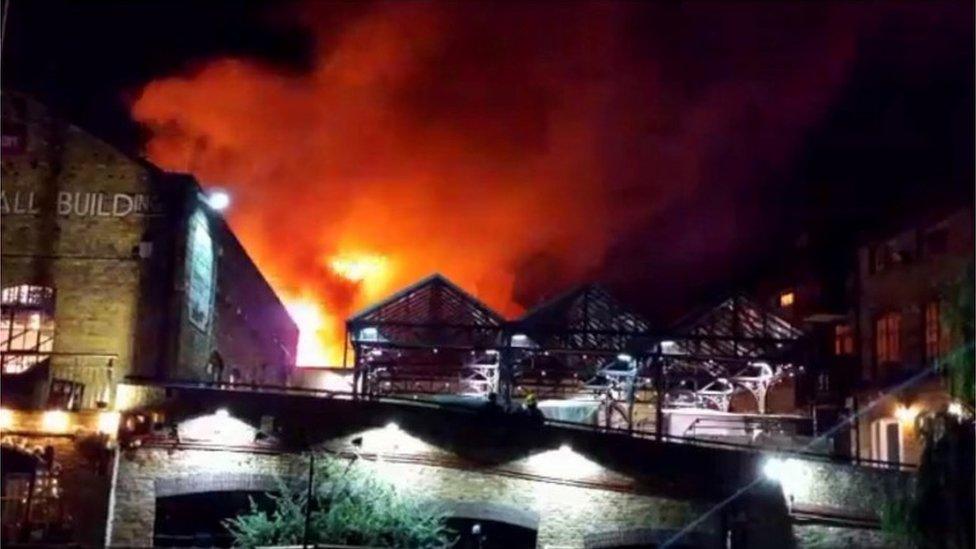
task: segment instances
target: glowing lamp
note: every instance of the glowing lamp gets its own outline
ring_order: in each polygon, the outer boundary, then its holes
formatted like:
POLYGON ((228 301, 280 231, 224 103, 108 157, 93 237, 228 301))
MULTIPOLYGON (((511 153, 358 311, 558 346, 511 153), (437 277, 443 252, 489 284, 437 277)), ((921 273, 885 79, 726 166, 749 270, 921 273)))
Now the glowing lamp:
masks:
POLYGON ((215 211, 223 211, 229 206, 231 201, 229 194, 223 191, 216 190, 209 193, 207 200, 208 206, 215 211))
POLYGON ((964 413, 964 409, 961 403, 956 400, 948 405, 947 412, 951 415, 957 417, 963 417, 964 413))
POLYGON ((4 408, 0 408, 0 428, 5 430, 10 428, 13 424, 13 413, 11 410, 4 408))
POLYGON ((118 430, 120 422, 120 413, 112 411, 104 411, 99 414, 98 421, 98 432, 109 435, 115 435, 118 430))
POLYGON ((909 424, 913 422, 919 412, 912 406, 899 405, 895 411, 895 416, 898 421, 904 424, 909 424))
POLYGON ((532 470, 541 474, 551 475, 559 478, 568 479, 586 478, 598 474, 602 471, 602 466, 576 451, 568 444, 563 444, 557 449, 544 451, 528 457, 525 464, 532 470))
POLYGON ((802 461, 792 458, 785 459, 773 457, 766 460, 762 467, 762 474, 767 480, 779 484, 785 496, 789 499, 798 494, 808 491, 813 482, 812 471, 802 461))
POLYGON ((55 432, 64 432, 68 427, 71 418, 67 412, 60 410, 48 410, 42 416, 42 426, 46 431, 55 432))
POLYGON ((785 460, 777 458, 770 458, 763 464, 763 473, 766 479, 778 483, 782 483, 786 476, 786 469, 787 469, 785 460))

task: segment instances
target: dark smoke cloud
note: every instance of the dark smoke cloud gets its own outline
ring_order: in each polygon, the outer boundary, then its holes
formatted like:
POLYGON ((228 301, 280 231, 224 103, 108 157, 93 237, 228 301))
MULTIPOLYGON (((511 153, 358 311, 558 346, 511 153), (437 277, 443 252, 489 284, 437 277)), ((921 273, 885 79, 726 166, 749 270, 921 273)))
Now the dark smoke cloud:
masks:
MULTIPOLYGON (((295 13, 317 42, 308 71, 297 73, 242 59, 214 59, 190 74, 151 81, 133 107, 133 117, 151 129, 148 156, 167 168, 192 171, 207 183, 231 188, 237 200, 230 220, 278 289, 287 296, 309 295, 324 304, 334 323, 355 308, 429 272, 442 271, 501 310, 512 314, 567 285, 606 270, 607 252, 614 243, 642 234, 671 247, 660 254, 675 266, 692 265, 682 257, 731 256, 752 224, 723 207, 763 186, 793 160, 809 127, 822 117, 843 86, 857 57, 858 42, 878 26, 865 7, 835 3, 762 4, 616 3, 429 3, 391 2, 335 13, 329 4, 311 3, 295 13), (384 256, 389 269, 375 279, 352 283, 330 272, 328 258, 359 252, 384 256), (674 223, 675 211, 698 215, 688 204, 713 196, 706 231, 688 231, 688 224, 674 223)), ((637 256, 614 269, 639 269, 652 259, 637 256)))

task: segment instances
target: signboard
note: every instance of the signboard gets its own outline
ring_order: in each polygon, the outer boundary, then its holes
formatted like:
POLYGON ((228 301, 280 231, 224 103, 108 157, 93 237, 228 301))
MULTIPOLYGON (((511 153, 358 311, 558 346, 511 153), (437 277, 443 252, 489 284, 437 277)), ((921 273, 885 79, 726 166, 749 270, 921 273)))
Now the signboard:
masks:
MULTIPOLYGON (((115 193, 59 191, 56 197, 55 207, 58 215, 66 217, 117 217, 161 215, 164 211, 160 196, 137 193, 115 193)), ((36 196, 34 191, 8 191, 0 191, 0 214, 9 215, 36 215, 41 213, 40 197, 36 196)))
POLYGON ((202 211, 198 211, 189 219, 186 260, 187 292, 188 311, 190 322, 203 331, 207 331, 211 316, 214 292, 214 262, 213 245, 206 216, 202 211))
POLYGON ((26 149, 27 132, 25 126, 19 123, 4 121, 2 125, 2 132, 0 132, 0 154, 7 155, 18 155, 23 153, 26 149))

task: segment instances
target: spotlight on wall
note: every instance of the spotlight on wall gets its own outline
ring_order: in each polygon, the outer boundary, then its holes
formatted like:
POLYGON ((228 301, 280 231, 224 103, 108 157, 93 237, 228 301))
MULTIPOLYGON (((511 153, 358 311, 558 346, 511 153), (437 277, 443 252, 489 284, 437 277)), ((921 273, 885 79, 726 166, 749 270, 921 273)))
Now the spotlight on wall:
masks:
POLYGON ((10 428, 13 424, 13 413, 11 410, 4 408, 0 408, 0 428, 5 430, 10 428))
POLYGON ((98 432, 101 433, 113 436, 117 434, 120 422, 120 415, 118 412, 108 411, 104 411, 99 413, 98 422, 98 432))
POLYGON ((62 410, 50 410, 43 413, 42 418, 42 426, 46 431, 53 432, 64 432, 68 427, 70 418, 68 413, 62 410))
POLYGON ((958 401, 954 401, 949 404, 947 408, 947 412, 955 417, 960 418, 965 415, 965 411, 962 404, 958 401))
POLYGON ((813 472, 808 465, 800 460, 793 458, 786 459, 771 457, 766 460, 762 467, 763 476, 767 479, 780 485, 784 495, 788 498, 807 492, 813 483, 813 472))
POLYGON ((899 405, 895 411, 895 416, 898 420, 900 422, 904 424, 911 424, 918 414, 918 410, 913 406, 899 405))
POLYGON ((787 470, 786 461, 778 458, 770 458, 763 464, 763 475, 769 480, 774 482, 781 483, 787 474, 787 470))
POLYGON ((568 444, 563 444, 557 449, 549 450, 529 456, 526 460, 526 465, 535 473, 567 479, 583 478, 598 474, 603 470, 602 466, 576 451, 568 444))
POLYGON ((218 190, 213 190, 207 196, 207 203, 212 210, 219 211, 224 211, 230 204, 231 200, 229 194, 224 191, 218 190))

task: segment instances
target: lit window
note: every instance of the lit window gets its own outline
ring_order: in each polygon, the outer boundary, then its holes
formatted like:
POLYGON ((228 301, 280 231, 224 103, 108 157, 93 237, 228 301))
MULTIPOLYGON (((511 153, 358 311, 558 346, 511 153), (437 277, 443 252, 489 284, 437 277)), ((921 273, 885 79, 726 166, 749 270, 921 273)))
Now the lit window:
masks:
POLYGON ((54 325, 54 290, 48 287, 28 285, 20 285, 3 289, 0 293, 0 359, 3 373, 19 373, 47 359, 53 349, 54 325))
POLYGON ((941 325, 940 316, 940 307, 937 301, 926 303, 925 312, 925 358, 930 361, 937 359, 941 356, 944 350, 945 339, 941 325))
POLYGON ((901 317, 900 313, 893 312, 884 315, 878 318, 876 322, 875 338, 876 354, 877 364, 900 361, 900 331, 901 317))
POLYGON ((849 356, 854 354, 854 335, 852 326, 849 324, 839 324, 835 326, 834 335, 834 354, 838 356, 849 356))
POLYGON ((795 294, 791 291, 781 293, 779 297, 779 303, 781 307, 789 307, 793 305, 795 298, 795 294))

